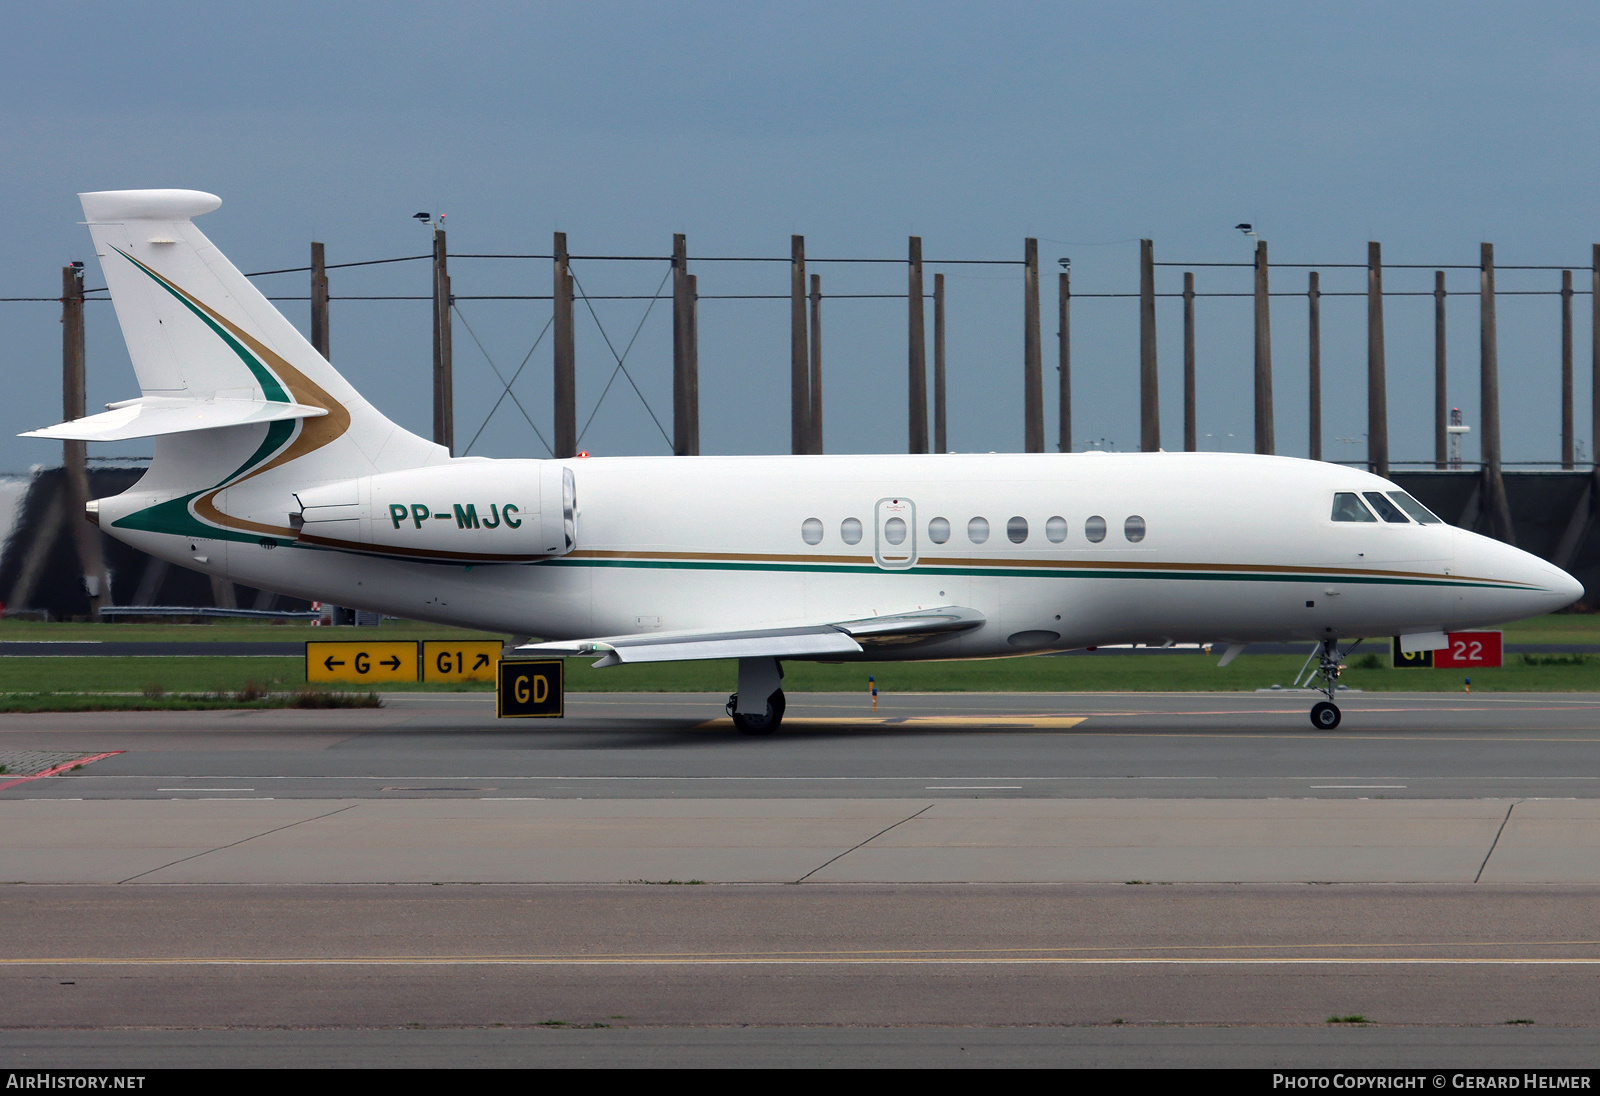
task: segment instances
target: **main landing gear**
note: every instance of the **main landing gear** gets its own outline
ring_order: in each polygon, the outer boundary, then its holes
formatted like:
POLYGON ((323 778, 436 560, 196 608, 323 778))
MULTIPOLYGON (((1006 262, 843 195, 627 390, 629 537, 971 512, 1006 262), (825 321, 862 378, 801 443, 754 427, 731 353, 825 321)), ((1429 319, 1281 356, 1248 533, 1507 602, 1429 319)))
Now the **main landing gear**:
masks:
POLYGON ((784 694, 781 688, 782 671, 777 658, 740 658, 737 691, 729 697, 726 708, 737 730, 746 735, 770 735, 780 726, 786 706, 784 694))
POLYGON ((743 734, 755 736, 772 734, 781 723, 786 706, 783 690, 778 690, 769 696, 763 713, 741 713, 737 710, 739 698, 737 693, 730 695, 726 709, 733 721, 735 728, 743 734))
POLYGON ((1339 651, 1336 638, 1329 638, 1320 641, 1312 657, 1317 660, 1317 668, 1306 677, 1307 684, 1320 679, 1320 684, 1311 686, 1327 694, 1328 700, 1316 703, 1311 709, 1310 720, 1315 728, 1326 731, 1336 729, 1341 721, 1341 711, 1333 701, 1338 687, 1338 678, 1342 669, 1343 652, 1339 651))

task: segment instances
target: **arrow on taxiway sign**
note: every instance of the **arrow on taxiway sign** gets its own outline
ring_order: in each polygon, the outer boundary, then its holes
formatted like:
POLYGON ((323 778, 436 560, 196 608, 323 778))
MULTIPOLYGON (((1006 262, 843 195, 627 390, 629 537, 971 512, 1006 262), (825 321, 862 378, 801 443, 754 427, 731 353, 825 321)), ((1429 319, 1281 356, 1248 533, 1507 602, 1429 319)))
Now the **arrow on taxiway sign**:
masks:
POLYGON ((324 661, 325 668, 330 671, 334 668, 332 667, 346 665, 343 660, 334 660, 330 654, 324 661))
POLYGON ((489 659, 487 654, 479 653, 474 663, 473 670, 477 670, 489 666, 489 659))
POLYGON ((379 664, 387 667, 392 670, 398 670, 401 664, 401 660, 396 655, 387 660, 382 660, 379 664))

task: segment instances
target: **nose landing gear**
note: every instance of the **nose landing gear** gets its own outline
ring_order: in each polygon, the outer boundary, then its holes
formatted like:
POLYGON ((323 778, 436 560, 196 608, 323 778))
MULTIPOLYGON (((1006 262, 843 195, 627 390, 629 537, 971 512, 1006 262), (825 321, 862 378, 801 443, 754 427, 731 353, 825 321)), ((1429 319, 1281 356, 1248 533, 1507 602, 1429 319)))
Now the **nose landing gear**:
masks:
POLYGON ((1332 730, 1338 727, 1341 721, 1341 711, 1333 701, 1338 687, 1338 678, 1343 668, 1342 661, 1344 653, 1338 650, 1337 639, 1329 638, 1320 641, 1312 657, 1317 660, 1317 668, 1306 677, 1307 684, 1320 679, 1320 684, 1311 686, 1325 693, 1329 699, 1317 703, 1311 708, 1310 719, 1314 727, 1320 730, 1332 730))

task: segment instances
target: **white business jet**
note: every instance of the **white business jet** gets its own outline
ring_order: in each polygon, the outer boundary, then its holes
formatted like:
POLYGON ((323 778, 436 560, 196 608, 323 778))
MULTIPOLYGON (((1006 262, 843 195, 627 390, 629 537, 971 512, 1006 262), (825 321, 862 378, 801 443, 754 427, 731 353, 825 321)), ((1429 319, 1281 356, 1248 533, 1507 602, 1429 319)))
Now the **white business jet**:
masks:
POLYGON ((154 460, 132 490, 88 504, 101 529, 151 555, 248 585, 409 618, 542 638, 517 648, 515 656, 599 656, 598 665, 719 658, 738 659, 738 683, 728 711, 744 733, 770 733, 785 713, 779 660, 988 659, 1121 643, 1217 642, 1226 665, 1249 641, 1314 641, 1322 700, 1311 711, 1317 728, 1335 728, 1341 639, 1399 635, 1406 650, 1443 648, 1447 631, 1559 610, 1584 592, 1570 575, 1528 553, 1447 525, 1390 481, 1336 465, 1281 457, 1213 453, 662 457, 549 460, 460 458, 396 425, 360 396, 191 222, 221 200, 192 190, 90 192, 80 196, 142 392, 102 413, 25 435, 95 442, 154 437, 154 460))

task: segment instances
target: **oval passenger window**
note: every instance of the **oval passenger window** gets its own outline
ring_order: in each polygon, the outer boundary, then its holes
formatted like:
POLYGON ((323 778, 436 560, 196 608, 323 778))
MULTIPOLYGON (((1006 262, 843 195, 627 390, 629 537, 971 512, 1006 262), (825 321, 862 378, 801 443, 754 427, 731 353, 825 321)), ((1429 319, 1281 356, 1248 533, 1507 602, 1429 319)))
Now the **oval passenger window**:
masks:
POLYGON ((1107 529, 1106 520, 1101 516, 1096 515, 1088 518, 1085 523, 1085 536, 1092 543, 1098 543, 1104 540, 1107 529))
POLYGON ((901 517, 893 517, 884 522, 883 531, 885 540, 892 545, 900 545, 905 541, 907 532, 906 522, 901 517))
POLYGON ((862 541, 863 527, 859 519, 852 517, 842 520, 840 529, 841 539, 847 544, 854 545, 862 541))
POLYGON ((820 543, 824 534, 824 528, 822 522, 815 518, 807 518, 802 525, 802 539, 809 545, 815 545, 820 543))
POLYGON ((1130 542, 1138 543, 1144 539, 1146 532, 1146 524, 1142 516, 1134 515, 1126 519, 1124 529, 1126 539, 1130 542))
POLYGON ((1051 543, 1063 543, 1068 533, 1068 526, 1066 520, 1059 516, 1053 516, 1046 522, 1046 536, 1051 543))
POLYGON ((986 519, 981 517, 973 517, 968 524, 968 532, 969 540, 975 544, 981 544, 986 542, 989 536, 989 525, 986 519))
POLYGON ((950 524, 948 520, 942 517, 936 517, 930 520, 928 527, 928 535, 931 542, 938 544, 942 544, 948 541, 950 534, 950 524))
POLYGON ((1008 520, 1006 529, 1008 538, 1012 543, 1021 544, 1027 540, 1029 529, 1027 520, 1020 516, 1015 516, 1008 520))

